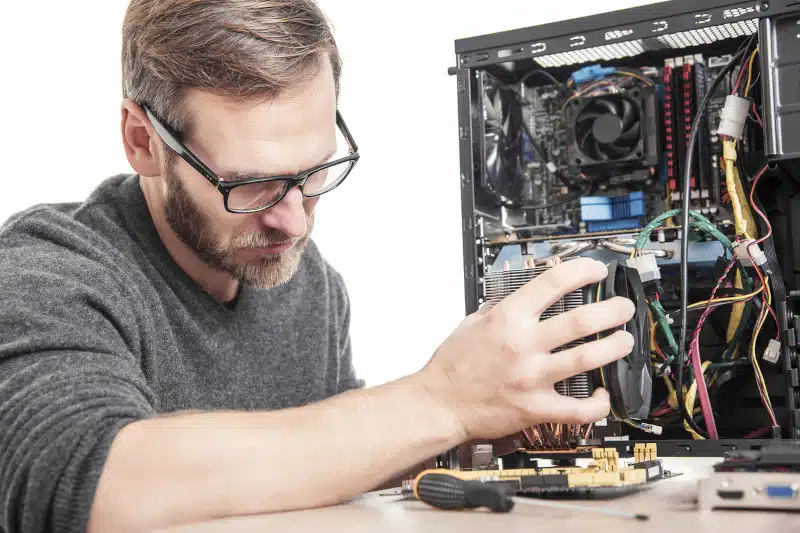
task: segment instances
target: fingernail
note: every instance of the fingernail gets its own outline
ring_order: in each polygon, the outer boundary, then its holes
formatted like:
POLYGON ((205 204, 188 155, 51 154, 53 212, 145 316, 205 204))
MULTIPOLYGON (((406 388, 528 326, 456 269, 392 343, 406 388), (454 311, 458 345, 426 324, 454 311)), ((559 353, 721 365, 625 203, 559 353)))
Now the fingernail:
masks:
POLYGON ((634 304, 630 299, 622 297, 625 299, 626 303, 628 316, 632 318, 636 312, 636 308, 634 304))
POLYGON ((635 341, 634 337, 633 336, 630 332, 624 331, 620 331, 620 336, 624 337, 624 341, 629 348, 633 348, 635 341))

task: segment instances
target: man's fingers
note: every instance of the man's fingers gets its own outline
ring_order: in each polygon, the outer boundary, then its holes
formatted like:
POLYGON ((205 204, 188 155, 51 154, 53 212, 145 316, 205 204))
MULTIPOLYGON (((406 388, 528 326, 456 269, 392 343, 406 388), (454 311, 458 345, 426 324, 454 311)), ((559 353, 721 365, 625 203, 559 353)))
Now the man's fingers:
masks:
POLYGON ((559 352, 549 354, 543 372, 549 381, 557 382, 582 373, 591 371, 616 361, 630 354, 634 344, 633 336, 629 333, 624 331, 618 331, 613 334, 600 340, 590 342, 559 352))
POLYGON ((502 301, 498 303, 496 307, 505 313, 536 318, 565 295, 575 290, 604 279, 607 275, 607 267, 601 262, 588 258, 577 258, 560 264, 546 271, 521 287, 502 301))
POLYGON ((623 325, 631 319, 635 312, 635 306, 628 298, 616 297, 605 301, 581 306, 564 313, 559 314, 539 323, 536 328, 535 342, 539 349, 548 351, 595 334, 623 325))
POLYGON ((579 399, 561 395, 554 391, 552 401, 548 401, 546 406, 537 411, 540 416, 549 422, 568 424, 587 424, 595 422, 607 416, 610 411, 610 404, 608 392, 604 389, 596 389, 591 398, 579 399))

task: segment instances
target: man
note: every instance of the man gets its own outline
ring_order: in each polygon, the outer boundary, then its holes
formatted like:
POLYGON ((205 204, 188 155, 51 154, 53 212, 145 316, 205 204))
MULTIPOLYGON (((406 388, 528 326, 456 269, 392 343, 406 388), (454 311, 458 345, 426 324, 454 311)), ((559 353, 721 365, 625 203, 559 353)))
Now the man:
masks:
POLYGON ((41 205, 11 217, 0 232, 0 525, 7 533, 141 531, 221 517, 313 507, 343 502, 462 442, 477 438, 498 439, 541 421, 588 423, 607 415, 609 405, 604 391, 582 401, 556 394, 553 383, 620 358, 630 351, 632 338, 623 332, 551 356, 550 351, 571 341, 619 326, 633 315, 632 303, 623 299, 597 303, 539 323, 538 315, 565 293, 606 277, 605 266, 592 260, 573 260, 539 277, 492 310, 470 316, 448 336, 421 371, 382 386, 365 390, 352 368, 348 331, 349 307, 344 283, 310 240, 316 202, 343 181, 357 160, 356 144, 337 108, 340 58, 324 16, 310 0, 132 0, 124 22, 122 143, 135 174, 107 179, 83 204, 41 205))

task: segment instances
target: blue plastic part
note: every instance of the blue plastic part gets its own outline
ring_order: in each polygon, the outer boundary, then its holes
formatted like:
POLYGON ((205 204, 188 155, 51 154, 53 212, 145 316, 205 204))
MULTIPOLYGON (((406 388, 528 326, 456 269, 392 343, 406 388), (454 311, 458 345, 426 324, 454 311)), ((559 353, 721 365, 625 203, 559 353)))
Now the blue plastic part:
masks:
POLYGON ((636 229, 641 227, 641 218, 630 218, 628 219, 623 219, 605 222, 589 222, 586 226, 588 232, 595 232, 614 231, 628 229, 636 229))
POLYGON ((581 207, 581 220, 586 223, 587 230, 591 232, 620 230, 625 229, 633 229, 641 227, 645 213, 644 192, 638 191, 627 195, 612 197, 584 197, 580 199, 581 207))
POLYGON ((577 84, 581 84, 602 79, 617 72, 615 67, 603 67, 598 64, 585 67, 582 68, 572 74, 571 79, 577 84))
POLYGON ((766 494, 768 498, 777 499, 793 499, 798 496, 798 491, 795 487, 788 485, 771 485, 766 487, 766 494))
POLYGON ((605 197, 593 196, 584 197, 580 199, 582 220, 586 222, 591 221, 599 221, 616 220, 626 218, 643 217, 645 213, 644 198, 644 192, 638 191, 626 195, 605 197))

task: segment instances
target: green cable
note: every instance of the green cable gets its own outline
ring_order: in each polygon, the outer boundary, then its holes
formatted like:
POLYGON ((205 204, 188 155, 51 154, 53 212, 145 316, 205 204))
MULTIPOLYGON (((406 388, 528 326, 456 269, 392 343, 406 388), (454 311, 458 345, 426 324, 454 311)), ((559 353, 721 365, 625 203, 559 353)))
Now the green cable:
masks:
POLYGON ((670 364, 674 358, 678 351, 678 346, 670 327, 666 312, 659 301, 650 301, 650 306, 657 318, 657 320, 669 344, 670 353, 667 358, 667 363, 670 364))
MULTIPOLYGON (((695 211, 690 211, 690 215, 696 220, 690 223, 691 226, 704 232, 711 235, 721 242, 726 249, 732 250, 733 246, 730 240, 723 234, 719 231, 713 223, 701 214, 695 211)), ((634 249, 642 249, 650 238, 650 234, 664 222, 669 219, 681 213, 681 209, 676 209, 667 212, 657 217, 645 226, 639 234, 634 245, 634 249)))

